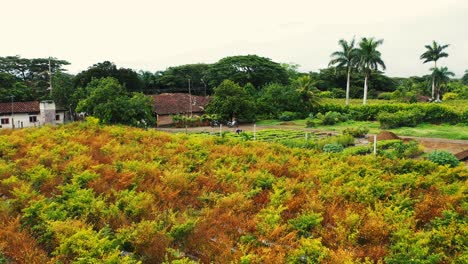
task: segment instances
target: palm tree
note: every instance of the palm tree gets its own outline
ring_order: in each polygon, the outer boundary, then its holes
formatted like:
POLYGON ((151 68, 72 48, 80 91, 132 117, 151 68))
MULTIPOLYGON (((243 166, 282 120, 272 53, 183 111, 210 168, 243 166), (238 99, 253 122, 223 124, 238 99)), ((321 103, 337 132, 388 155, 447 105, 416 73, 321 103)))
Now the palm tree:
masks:
POLYGON ((357 57, 357 49, 354 47, 355 43, 354 37, 349 43, 345 40, 341 39, 338 42, 342 50, 331 53, 332 59, 329 64, 329 66, 336 65, 336 68, 346 68, 347 70, 346 98, 346 105, 350 104, 349 103, 350 81, 351 70, 355 66, 357 57))
POLYGON ((464 85, 468 85, 468 70, 465 70, 465 74, 463 76, 461 80, 464 85))
POLYGON ((383 39, 377 40, 373 38, 362 38, 359 44, 359 48, 357 51, 358 56, 357 63, 360 70, 362 70, 365 76, 364 85, 364 91, 363 104, 366 105, 367 100, 368 84, 368 80, 372 72, 378 70, 379 66, 384 70, 386 69, 385 64, 381 57, 381 53, 376 48, 383 43, 383 39))
POLYGON ((454 77, 455 75, 454 73, 449 71, 447 67, 442 67, 440 68, 432 68, 431 70, 433 71, 432 76, 433 81, 434 79, 434 84, 436 92, 436 97, 437 95, 436 101, 439 102, 440 100, 440 94, 441 88, 445 87, 446 84, 450 81, 450 77, 454 77))
POLYGON ((297 78, 293 83, 293 84, 296 88, 296 89, 300 96, 307 110, 309 110, 310 106, 313 106, 318 104, 320 99, 316 96, 315 92, 318 88, 315 88, 315 84, 311 77, 308 75, 297 78))
MULTIPOLYGON (((420 57, 420 59, 425 61, 423 63, 434 61, 434 67, 436 70, 437 66, 437 62, 440 58, 447 57, 448 57, 448 53, 446 53, 442 51, 450 45, 446 44, 448 45, 440 45, 435 41, 433 41, 432 46, 430 45, 425 45, 426 51, 420 57)), ((432 99, 434 99, 435 91, 435 81, 434 76, 433 74, 432 85, 432 99)))

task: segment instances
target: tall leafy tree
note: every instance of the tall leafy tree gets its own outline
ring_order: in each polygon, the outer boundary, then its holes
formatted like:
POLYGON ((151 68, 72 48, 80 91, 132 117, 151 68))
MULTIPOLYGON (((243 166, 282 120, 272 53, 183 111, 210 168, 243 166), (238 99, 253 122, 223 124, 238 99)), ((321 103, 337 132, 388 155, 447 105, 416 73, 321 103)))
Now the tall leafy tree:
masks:
POLYGON ((364 74, 364 90, 363 103, 365 106, 367 101, 368 87, 368 80, 370 76, 373 71, 377 71, 381 67, 384 71, 386 68, 385 64, 381 57, 381 52, 376 49, 383 43, 383 39, 377 40, 373 38, 362 38, 359 44, 359 49, 357 50, 358 58, 358 66, 364 74))
MULTIPOLYGON (((16 77, 18 81, 23 82, 15 86, 24 86, 29 88, 23 91, 17 90, 17 92, 25 94, 22 98, 28 98, 28 100, 37 100, 49 98, 50 94, 48 89, 50 86, 50 73, 64 72, 65 70, 63 66, 71 64, 65 60, 61 60, 54 58, 32 58, 34 59, 22 58, 19 56, 9 56, 5 57, 0 57, 0 73, 6 73, 16 77)), ((16 99, 20 100, 21 95, 16 99)))
POLYGON ((117 79, 122 86, 129 92, 139 92, 143 91, 144 84, 136 72, 131 69, 123 68, 118 68, 114 63, 107 61, 103 61, 105 62, 95 64, 86 70, 79 73, 75 76, 74 83, 75 87, 85 87, 94 79, 98 79, 107 77, 111 77, 117 79))
POLYGON ((108 77, 106 78, 94 79, 86 86, 87 97, 79 102, 77 108, 77 112, 84 112, 92 116, 98 117, 101 123, 108 124, 123 124, 142 127, 153 126, 155 122, 155 118, 153 114, 153 103, 151 98, 140 93, 134 93, 130 96, 116 78, 108 77))
POLYGON ((51 97, 57 105, 68 109, 72 122, 75 114, 75 110, 79 101, 84 95, 84 89, 80 88, 75 88, 73 84, 73 76, 65 73, 59 73, 54 74, 52 78, 52 86, 51 97))
POLYGON ((433 78, 436 92, 436 101, 440 101, 440 97, 441 89, 445 88, 449 81, 450 81, 450 77, 454 77, 455 75, 453 72, 449 71, 447 67, 443 67, 439 68, 436 67, 431 69, 433 71, 432 76, 432 80, 433 78))
POLYGON ((257 99, 257 109, 259 114, 265 117, 270 118, 278 118, 281 113, 285 111, 298 112, 302 112, 304 108, 301 102, 300 94, 295 88, 290 85, 270 84, 264 87, 260 95, 257 99))
POLYGON ((318 104, 319 102, 319 97, 315 93, 319 90, 315 87, 315 83, 313 79, 312 79, 309 75, 300 77, 294 81, 292 85, 294 86, 299 94, 299 96, 302 102, 304 108, 306 112, 310 111, 311 107, 318 104))
POLYGON ((207 84, 207 79, 206 75, 210 65, 206 64, 198 63, 200 64, 190 64, 170 67, 159 75, 156 80, 157 85, 161 91, 168 92, 181 92, 188 93, 188 87, 190 81, 190 89, 193 94, 204 95, 211 94, 212 90, 207 84))
POLYGON ((329 64, 329 66, 335 65, 336 69, 345 68, 347 72, 346 93, 346 105, 350 104, 349 103, 350 83, 351 72, 353 68, 356 64, 358 56, 357 51, 355 47, 355 40, 354 38, 349 42, 345 41, 347 40, 342 39, 338 42, 340 46, 341 50, 333 52, 331 55, 332 59, 329 64))
POLYGON ((224 58, 211 66, 207 73, 208 85, 214 87, 220 85, 223 81, 228 79, 242 86, 247 85, 245 84, 250 83, 257 89, 259 89, 265 85, 270 83, 289 84, 288 72, 278 63, 272 61, 271 59, 254 55, 247 55, 245 56, 233 56, 224 58))
MULTIPOLYGON (((448 44, 444 45, 440 45, 435 41, 433 41, 432 45, 425 45, 426 50, 420 57, 421 60, 424 60, 423 63, 432 62, 433 60, 434 64, 434 69, 438 68, 437 67, 437 62, 440 58, 447 57, 448 57, 448 53, 444 52, 443 50, 447 48, 449 46, 448 44)), ((435 97, 435 91, 436 87, 435 82, 435 77, 433 74, 432 83, 432 99, 436 98, 435 97)))
POLYGON ((224 80, 219 86, 214 89, 214 93, 212 99, 207 106, 207 113, 219 115, 223 120, 232 120, 233 118, 248 119, 250 120, 254 118, 254 104, 253 99, 249 95, 245 89, 236 83, 230 80, 224 80))

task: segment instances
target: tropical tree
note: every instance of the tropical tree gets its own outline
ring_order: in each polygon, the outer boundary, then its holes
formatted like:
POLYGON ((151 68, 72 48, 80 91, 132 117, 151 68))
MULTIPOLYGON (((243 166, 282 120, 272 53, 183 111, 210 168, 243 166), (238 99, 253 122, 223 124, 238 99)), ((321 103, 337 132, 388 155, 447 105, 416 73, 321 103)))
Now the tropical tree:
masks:
POLYGON ((296 89, 299 94, 300 97, 304 107, 306 111, 310 111, 310 108, 315 105, 319 104, 319 97, 315 95, 318 90, 315 86, 315 81, 314 81, 309 75, 300 77, 293 82, 293 85, 296 89))
MULTIPOLYGON (((433 41, 432 45, 425 45, 426 51, 420 57, 420 59, 425 61, 423 63, 431 62, 432 60, 434 63, 434 69, 438 68, 437 67, 437 62, 440 58, 447 57, 449 56, 446 52, 442 51, 447 48, 449 45, 440 45, 435 41, 433 41)), ((432 82, 432 99, 434 99, 435 93, 435 78, 434 80, 435 75, 433 75, 432 82)))
POLYGON ((268 58, 262 57, 255 55, 247 55, 245 56, 238 56, 226 57, 211 66, 207 72, 206 81, 209 87, 216 87, 222 83, 223 81, 228 79, 244 87, 247 83, 251 83, 255 88, 259 90, 265 85, 270 83, 289 84, 288 72, 280 64, 275 62, 268 58))
POLYGON ((364 74, 364 89, 363 104, 366 105, 367 100, 368 84, 368 80, 372 72, 373 71, 377 71, 381 67, 384 71, 386 68, 384 61, 382 60, 380 51, 377 50, 378 46, 383 43, 383 39, 377 40, 373 38, 362 38, 359 44, 359 49, 357 50, 358 58, 357 64, 359 68, 364 74))
POLYGON ((112 77, 98 79, 94 79, 86 86, 87 97, 79 102, 76 111, 79 112, 84 112, 92 116, 99 118, 100 122, 104 124, 122 124, 140 127, 154 126, 155 118, 153 114, 153 102, 151 97, 145 96, 141 93, 136 93, 128 94, 118 80, 112 77))
POLYGON ((441 89, 445 87, 448 83, 450 81, 450 77, 454 77, 455 75, 454 73, 449 71, 447 67, 435 68, 437 67, 430 69, 433 71, 432 76, 433 81, 434 79, 434 84, 436 92, 436 101, 440 101, 440 95, 441 89))
POLYGON ((341 48, 341 50, 333 52, 331 55, 332 59, 329 64, 329 66, 336 65, 336 69, 343 68, 347 70, 346 94, 346 105, 350 104, 349 103, 350 82, 351 70, 355 66, 357 58, 357 50, 354 46, 355 44, 355 40, 354 38, 348 43, 346 40, 342 39, 338 42, 341 48))
POLYGON ((463 76, 461 80, 464 85, 468 85, 468 70, 465 70, 465 74, 463 76))
POLYGON ((300 95, 298 91, 290 85, 283 85, 274 83, 265 86, 262 91, 261 95, 257 99, 257 110, 260 115, 270 118, 278 118, 282 112, 286 111, 295 112, 302 112, 304 108, 301 102, 300 95))
POLYGON ((114 63, 107 61, 103 61, 105 62, 95 64, 87 69, 77 74, 74 79, 74 83, 75 87, 85 87, 94 79, 98 79, 102 78, 111 77, 117 79, 126 91, 131 92, 139 92, 143 91, 144 87, 144 83, 139 77, 137 73, 131 69, 123 68, 118 68, 114 63))
POLYGON ((211 100, 207 106, 206 112, 210 114, 216 114, 224 120, 233 120, 233 118, 244 119, 250 120, 254 118, 255 113, 253 99, 249 95, 245 89, 236 83, 230 80, 224 80, 219 86, 214 89, 214 93, 211 100))

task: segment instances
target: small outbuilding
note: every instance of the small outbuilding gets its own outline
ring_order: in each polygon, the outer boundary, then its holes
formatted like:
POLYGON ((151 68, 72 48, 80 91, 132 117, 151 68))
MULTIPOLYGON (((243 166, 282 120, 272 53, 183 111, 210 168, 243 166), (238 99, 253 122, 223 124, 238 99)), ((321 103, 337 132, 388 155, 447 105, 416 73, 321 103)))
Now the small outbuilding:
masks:
POLYGON ((184 93, 163 93, 158 95, 150 95, 153 99, 154 105, 154 111, 156 115, 157 121, 157 126, 165 126, 174 124, 172 118, 175 115, 196 116, 200 116, 204 114, 206 106, 210 100, 210 96, 197 96, 184 93))
POLYGON ((41 126, 47 124, 63 124, 65 116, 65 111, 57 110, 54 102, 50 100, 44 101, 15 102, 0 103, 0 129, 9 128, 15 128, 32 127, 41 126))

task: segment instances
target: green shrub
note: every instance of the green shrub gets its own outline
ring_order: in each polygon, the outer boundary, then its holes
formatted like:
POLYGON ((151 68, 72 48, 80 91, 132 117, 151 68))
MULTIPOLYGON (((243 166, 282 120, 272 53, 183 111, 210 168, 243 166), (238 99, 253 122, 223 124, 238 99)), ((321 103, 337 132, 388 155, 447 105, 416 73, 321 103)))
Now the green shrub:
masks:
POLYGON ((306 237, 310 235, 310 230, 315 227, 319 225, 323 219, 323 218, 320 213, 317 213, 312 212, 308 213, 302 214, 295 218, 288 221, 292 228, 298 231, 299 236, 306 236, 306 237))
POLYGON ((451 92, 447 92, 449 93, 445 93, 443 96, 443 100, 454 100, 459 99, 459 94, 457 93, 451 92))
POLYGON ((392 98, 392 93, 390 92, 384 92, 380 93, 377 97, 377 99, 382 100, 391 100, 392 98))
POLYGON ((318 114, 317 116, 320 120, 323 125, 333 125, 337 123, 346 121, 348 119, 347 116, 338 112, 331 111, 324 114, 318 114))
POLYGON ((350 135, 357 138, 361 138, 365 136, 369 131, 369 129, 365 127, 361 127, 357 128, 347 128, 341 132, 344 134, 349 135, 350 135))
POLYGON ((353 146, 355 147, 351 147, 344 149, 343 153, 346 155, 364 155, 372 153, 372 148, 368 146, 353 146))
POLYGON ((333 144, 328 144, 324 145, 323 150, 324 152, 331 153, 338 153, 343 151, 344 149, 343 145, 335 143, 331 143, 333 144))
POLYGON ((352 145, 354 145, 354 141, 355 141, 354 137, 350 135, 338 135, 340 136, 335 136, 323 138, 317 141, 316 147, 320 150, 323 150, 324 146, 328 144, 339 144, 345 147, 352 145))
POLYGON ((395 113, 391 113, 385 112, 378 114, 378 120, 380 123, 380 127, 383 129, 396 128, 405 126, 410 127, 414 127, 418 125, 423 120, 424 114, 420 112, 415 109, 410 111, 399 111, 395 113))
POLYGON ((384 140, 382 141, 378 141, 377 146, 377 151, 378 155, 386 157, 391 159, 400 158, 413 158, 423 153, 417 141, 412 141, 405 143, 401 140, 384 140))
POLYGON ((428 159, 433 162, 440 165, 449 165, 450 167, 454 167, 458 166, 460 162, 459 161, 454 155, 449 152, 441 150, 435 150, 428 155, 428 159))
POLYGON ((329 91, 325 91, 321 92, 318 94, 320 98, 334 98, 334 96, 333 92, 329 91))
POLYGON ((290 121, 298 118, 299 116, 299 114, 295 112, 285 111, 280 114, 279 119, 282 121, 290 121))
POLYGON ((319 125, 320 125, 321 121, 317 119, 310 117, 309 116, 306 120, 306 127, 315 127, 319 125))
POLYGON ((448 123, 453 124, 460 123, 464 123, 467 119, 464 112, 452 108, 445 105, 429 103, 417 103, 413 104, 397 103, 363 105, 353 105, 347 106, 330 103, 326 103, 313 107, 312 112, 317 115, 320 114, 324 115, 328 112, 337 112, 351 120, 362 121, 375 121, 381 113, 395 113, 402 111, 418 112, 421 116, 420 122, 435 123, 435 124, 442 123, 448 123))
POLYGON ((340 88, 333 88, 329 91, 331 91, 333 95, 333 98, 345 98, 346 96, 346 94, 345 90, 344 90, 340 88))

